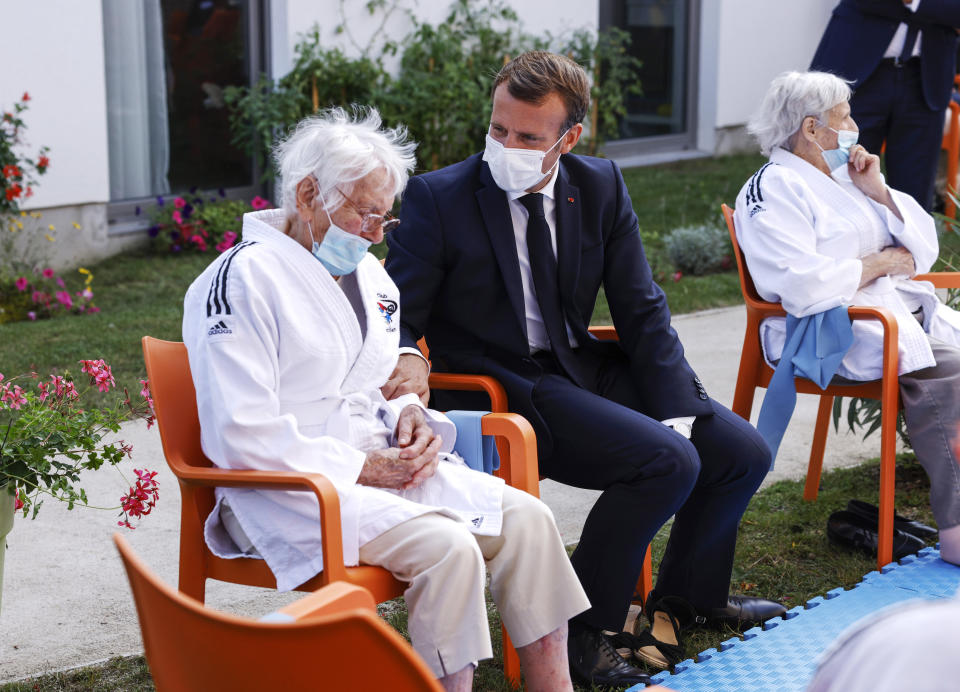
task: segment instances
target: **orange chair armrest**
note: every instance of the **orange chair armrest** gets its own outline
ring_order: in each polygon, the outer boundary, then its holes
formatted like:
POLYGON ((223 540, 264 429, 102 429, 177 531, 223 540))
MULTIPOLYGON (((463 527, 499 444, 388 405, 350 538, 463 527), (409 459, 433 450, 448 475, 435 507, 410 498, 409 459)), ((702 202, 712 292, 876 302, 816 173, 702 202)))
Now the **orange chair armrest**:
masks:
POLYGON ((187 485, 257 488, 276 490, 310 490, 318 497, 324 569, 322 573, 323 584, 338 581, 346 581, 346 572, 344 568, 339 498, 331 481, 324 474, 314 473, 225 469, 214 467, 202 468, 192 467, 177 474, 181 483, 187 485))
POLYGON ((539 478, 536 439, 533 428, 524 417, 513 413, 490 413, 483 417, 481 423, 481 432, 485 435, 491 435, 505 439, 508 447, 508 455, 501 455, 501 465, 497 473, 509 485, 539 498, 539 478))
POLYGON ((897 375, 899 371, 899 352, 898 348, 899 336, 899 329, 896 319, 888 309, 883 307, 852 306, 847 310, 851 320, 872 319, 880 320, 883 330, 883 356, 882 373, 893 373, 893 378, 885 378, 885 389, 889 387, 890 391, 884 396, 893 396, 896 402, 897 382, 897 375))
POLYGON ((598 326, 591 326, 589 329, 589 333, 601 341, 620 341, 615 327, 611 325, 600 325, 598 326))
POLYGON ((928 281, 932 283, 938 288, 955 289, 960 288, 960 272, 929 272, 931 273, 919 274, 913 277, 914 280, 923 281, 928 281))
POLYGON ((370 591, 365 588, 346 582, 340 581, 328 585, 275 611, 296 620, 319 617, 342 612, 346 610, 361 609, 376 614, 376 604, 370 591))
POLYGON ((494 412, 507 412, 507 396, 503 387, 495 378, 483 375, 452 373, 431 373, 428 380, 430 388, 435 389, 466 391, 485 391, 490 399, 490 410, 494 412))

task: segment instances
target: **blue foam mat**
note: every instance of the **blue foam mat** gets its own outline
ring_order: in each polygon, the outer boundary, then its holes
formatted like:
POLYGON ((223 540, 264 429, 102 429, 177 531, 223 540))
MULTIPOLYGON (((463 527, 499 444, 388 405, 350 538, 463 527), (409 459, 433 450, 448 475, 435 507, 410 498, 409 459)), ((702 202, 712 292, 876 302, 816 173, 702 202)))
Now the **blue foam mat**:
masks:
MULTIPOLYGON (((775 691, 783 692, 804 690, 812 677, 819 656, 836 637, 852 623, 885 607, 912 598, 932 599, 950 597, 960 589, 960 568, 941 561, 937 549, 925 548, 917 554, 869 573, 852 590, 835 589, 787 612, 785 617, 766 622, 763 629, 753 628, 743 633, 743 639, 732 638, 697 655, 698 662, 689 659, 676 665, 672 674, 665 671, 652 677, 652 683, 661 684, 677 692, 775 691)), ((644 686, 636 685, 626 692, 641 692, 644 686)))

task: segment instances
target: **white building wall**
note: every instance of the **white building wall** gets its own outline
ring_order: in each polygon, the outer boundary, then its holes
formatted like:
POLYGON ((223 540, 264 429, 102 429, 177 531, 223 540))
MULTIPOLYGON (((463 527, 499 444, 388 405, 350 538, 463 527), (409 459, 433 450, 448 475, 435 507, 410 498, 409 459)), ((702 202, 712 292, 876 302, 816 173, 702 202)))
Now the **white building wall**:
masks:
MULTIPOLYGON (((710 13, 715 24, 712 28, 705 21, 704 32, 713 31, 715 66, 712 75, 701 73, 701 78, 715 77, 715 102, 714 127, 718 129, 721 140, 723 129, 742 127, 757 107, 771 80, 783 71, 807 69, 837 0, 803 0, 799 2, 787 2, 780 0, 703 0, 705 16, 710 13), (712 3, 716 9, 706 9, 712 3)), ((717 141, 716 148, 722 150, 729 148, 722 141, 717 141)))
POLYGON ((40 179, 34 197, 23 206, 30 209, 82 204, 107 201, 109 197, 105 81, 101 0, 44 0, 40 2, 4 2, 3 20, 6 30, 0 43, 0 108, 8 111, 26 90, 30 95, 29 109, 24 115, 28 151, 34 154, 40 145, 50 146, 51 166, 40 179))

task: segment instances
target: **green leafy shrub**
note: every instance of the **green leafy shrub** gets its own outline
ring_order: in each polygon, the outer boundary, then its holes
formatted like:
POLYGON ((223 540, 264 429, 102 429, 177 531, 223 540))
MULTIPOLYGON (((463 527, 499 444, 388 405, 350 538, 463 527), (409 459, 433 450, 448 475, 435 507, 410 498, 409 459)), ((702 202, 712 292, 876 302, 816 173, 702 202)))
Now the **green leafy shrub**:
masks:
MULTIPOLYGON (((278 82, 262 77, 254 87, 230 87, 225 92, 234 143, 266 164, 274 139, 306 116, 328 106, 372 105, 379 109, 387 125, 405 124, 418 144, 418 167, 422 170, 435 169, 461 160, 481 149, 490 114, 490 87, 493 76, 508 60, 528 49, 548 49, 571 56, 593 76, 592 107, 588 117, 591 133, 581 147, 594 154, 604 138, 616 135, 618 121, 625 113, 625 96, 641 92, 637 75, 640 62, 626 53, 629 35, 616 27, 599 33, 579 30, 567 38, 524 34, 515 12, 502 0, 454 0, 446 19, 436 26, 417 20, 412 10, 406 10, 414 26, 409 35, 382 44, 378 57, 370 57, 374 45, 358 46, 360 57, 348 58, 338 48, 326 49, 320 45, 319 28, 311 29, 295 47, 296 59, 292 70, 278 82), (383 57, 400 55, 399 73, 393 78, 384 68, 383 57)), ((371 16, 385 17, 401 8, 402 0, 369 0, 365 5, 371 16)), ((274 177, 273 168, 264 164, 264 180, 274 177)), ((343 21, 335 32, 349 34, 349 29, 343 21)))
POLYGON ((669 258, 676 268, 681 272, 696 275, 702 275, 729 268, 731 261, 731 246, 727 234, 715 225, 702 225, 676 228, 664 238, 664 245, 669 258))

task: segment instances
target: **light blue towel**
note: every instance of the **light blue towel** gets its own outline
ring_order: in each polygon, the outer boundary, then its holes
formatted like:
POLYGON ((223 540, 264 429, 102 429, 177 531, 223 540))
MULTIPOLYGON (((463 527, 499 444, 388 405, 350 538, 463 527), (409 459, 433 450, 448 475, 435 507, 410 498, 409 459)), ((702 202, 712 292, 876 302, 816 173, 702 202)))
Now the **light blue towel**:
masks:
POLYGON ((785 345, 764 399, 757 426, 758 430, 767 443, 771 451, 771 469, 784 433, 796 405, 796 391, 794 377, 801 377, 811 380, 823 390, 829 384, 853 341, 852 327, 846 306, 839 306, 830 310, 800 318, 787 315, 785 345))
POLYGON ((500 467, 500 461, 493 436, 483 436, 481 431, 482 427, 481 418, 489 412, 477 411, 449 411, 445 414, 454 423, 457 429, 457 435, 454 447, 454 451, 462 457, 470 468, 490 474, 500 467))

